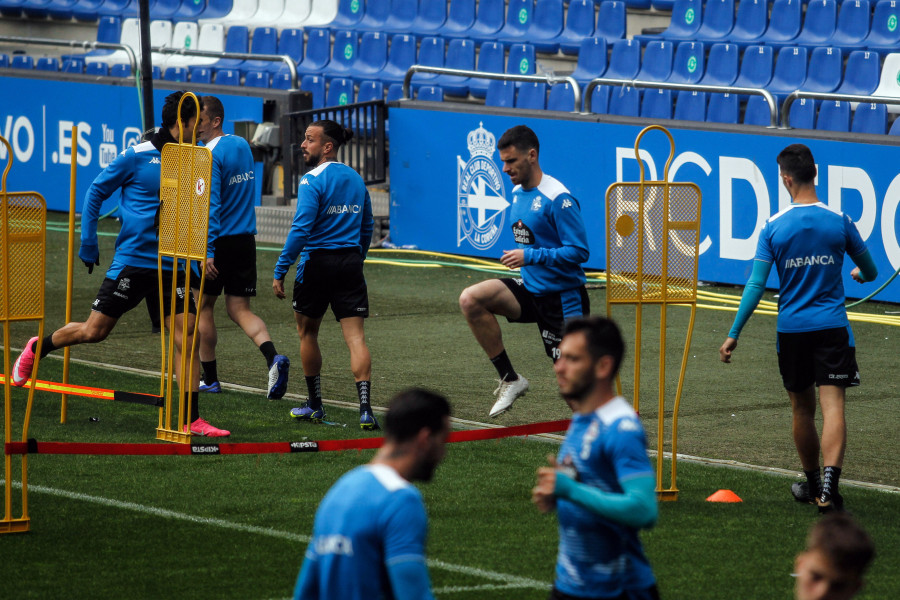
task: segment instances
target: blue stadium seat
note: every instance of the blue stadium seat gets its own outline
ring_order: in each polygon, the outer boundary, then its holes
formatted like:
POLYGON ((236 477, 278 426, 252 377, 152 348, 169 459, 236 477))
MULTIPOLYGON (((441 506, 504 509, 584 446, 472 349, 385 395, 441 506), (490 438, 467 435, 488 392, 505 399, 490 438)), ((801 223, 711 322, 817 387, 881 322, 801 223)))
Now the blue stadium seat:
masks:
POLYGON ((657 119, 671 119, 673 112, 672 91, 665 89, 645 89, 643 93, 643 97, 641 101, 640 115, 641 117, 657 119))
MULTIPOLYGON (((244 53, 249 53, 249 30, 247 26, 231 25, 227 31, 225 45, 225 52, 244 53)), ((238 69, 243 61, 240 59, 229 59, 223 58, 210 65, 215 72, 221 69, 230 70, 238 69)))
POLYGON ((71 16, 80 21, 88 21, 93 22, 104 16, 99 13, 99 8, 104 4, 104 0, 80 0, 72 7, 71 16))
MULTIPOLYGON (((807 48, 802 46, 798 47, 786 47, 779 51, 775 64, 772 79, 766 87, 776 98, 779 104, 792 92, 802 88, 807 78, 807 59, 808 53, 807 48)), ((820 2, 823 0, 815 0, 820 2)))
POLYGON ((771 81, 774 67, 773 50, 771 46, 760 45, 748 47, 744 52, 738 77, 734 83, 735 87, 763 88, 771 81))
POLYGON ((536 66, 535 62, 535 47, 529 44, 512 44, 509 49, 506 72, 510 74, 525 75, 534 75, 536 66))
POLYGON ((651 7, 657 11, 666 12, 670 12, 674 9, 675 0, 651 0, 651 7))
POLYGON ((617 79, 634 79, 639 71, 641 56, 641 47, 639 43, 633 39, 629 40, 620 40, 612 44, 612 48, 607 69, 603 77, 617 79))
POLYGON ((516 89, 515 82, 500 80, 491 80, 487 87, 485 99, 485 106, 499 107, 504 108, 511 108, 515 106, 516 89))
POLYGON ((215 70, 215 85, 227 85, 236 86, 240 85, 240 72, 236 69, 215 70))
MULTIPOLYGON (((444 67, 445 45, 444 38, 432 37, 423 38, 420 43, 418 59, 417 64, 425 66, 438 67, 444 67)), ((423 85, 434 85, 439 76, 438 74, 428 73, 417 73, 413 75, 411 82, 415 89, 423 85)))
POLYGON ((334 36, 331 59, 325 68, 323 74, 330 78, 333 77, 350 77, 353 69, 354 64, 358 58, 358 36, 356 31, 337 31, 334 36))
POLYGON ((34 60, 32 56, 26 55, 18 54, 13 56, 10 65, 11 68, 20 69, 26 69, 30 70, 34 68, 34 60))
POLYGON ((736 14, 734 27, 725 39, 728 41, 742 46, 756 43, 765 32, 768 25, 768 0, 741 0, 738 5, 736 14))
POLYGON ((475 22, 476 10, 475 8, 476 4, 475 0, 450 0, 447 12, 447 19, 436 33, 446 38, 461 37, 467 36, 469 30, 475 22))
POLYGON ((737 124, 739 120, 740 106, 738 95, 732 94, 727 94, 711 93, 709 97, 706 118, 707 122, 737 124))
MULTIPOLYGON (((296 67, 303 61, 304 41, 303 29, 293 28, 287 28, 282 30, 279 37, 277 54, 289 56, 294 62, 296 67)), ((283 80, 283 74, 289 74, 287 66, 282 63, 272 63, 268 69, 273 75, 272 87, 275 87, 276 76, 283 80)), ((288 87, 290 80, 288 76, 288 87)))
POLYGON ((86 63, 85 70, 85 75, 101 76, 105 76, 109 75, 109 66, 106 62, 92 62, 86 63))
POLYGON ((137 17, 139 13, 137 0, 106 0, 96 9, 101 16, 108 15, 119 16, 132 18, 137 17))
POLYGON ((847 102, 835 101, 822 101, 820 105, 815 124, 815 129, 840 132, 845 132, 849 131, 850 123, 850 104, 847 102))
POLYGON ((575 70, 570 75, 583 87, 592 79, 603 76, 607 67, 607 44, 603 38, 586 38, 581 43, 575 70))
POLYGON ((365 0, 339 0, 337 14, 335 18, 329 25, 332 29, 352 29, 356 27, 364 17, 366 4, 365 0))
POLYGON ((627 7, 632 9, 643 10, 649 10, 652 6, 652 0, 624 0, 627 7))
POLYGON ((507 12, 504 26, 496 35, 496 39, 508 44, 515 43, 525 43, 533 20, 534 6, 533 0, 508 0, 507 12))
MULTIPOLYGON (((475 44, 472 40, 462 39, 451 39, 447 47, 445 62, 445 67, 464 70, 474 70, 476 65, 475 58, 475 44)), ((441 86, 445 94, 451 96, 468 96, 470 79, 467 77, 446 75, 440 75, 436 81, 437 85, 441 86)))
MULTIPOLYGON (((104 43, 120 43, 122 36, 122 21, 120 17, 116 16, 104 16, 99 18, 97 29, 97 34, 96 41, 104 43)), ((61 55, 63 60, 70 58, 79 58, 83 60, 89 56, 95 57, 108 56, 115 51, 111 49, 96 49, 86 53, 75 55, 61 55)), ((139 24, 136 20, 132 22, 135 26, 139 24)))
POLYGON ((869 34, 862 42, 868 49, 881 53, 893 52, 900 44, 900 27, 898 23, 900 19, 900 3, 896 0, 878 0, 875 5, 869 34))
POLYGON ((878 53, 861 50, 855 50, 850 53, 847 59, 843 82, 835 93, 851 95, 870 95, 878 86, 880 75, 880 63, 878 53))
POLYGON ((319 75, 307 75, 302 77, 300 85, 300 89, 311 93, 312 99, 312 108, 316 110, 325 106, 325 78, 319 75))
POLYGON ((411 27, 411 31, 417 35, 426 36, 441 35, 440 31, 447 19, 447 0, 421 0, 419 6, 417 16, 411 27))
MULTIPOLYGON (((259 27, 254 30, 251 43, 250 50, 251 54, 277 54, 278 30, 273 27, 259 27)), ((246 60, 237 67, 245 76, 249 71, 275 71, 283 63, 275 63, 270 61, 254 60, 246 60)))
POLYGON ((394 83, 389 86, 386 95, 385 102, 390 102, 399 101, 402 97, 402 84, 398 83, 394 83))
POLYGON ((402 82, 409 67, 416 63, 417 49, 417 41, 415 36, 404 34, 396 34, 391 38, 387 63, 378 78, 386 83, 398 83, 402 82))
POLYGON ((26 0, 4 0, 0 5, 0 14, 10 17, 17 18, 22 15, 22 6, 26 0))
POLYGON ((793 46, 813 47, 826 44, 836 30, 837 6, 836 0, 809 0, 805 14, 802 29, 797 37, 786 41, 767 40, 767 43, 776 47, 793 46))
POLYGON ((735 21, 735 9, 734 0, 706 0, 703 10, 702 24, 693 39, 706 43, 724 41, 733 28, 735 21))
POLYGON ((5 54, 1 53, 0 54, 0 68, 8 68, 9 66, 9 56, 5 54))
POLYGON ((595 29, 594 16, 594 5, 593 0, 570 0, 565 17, 565 27, 557 38, 561 51, 568 55, 577 55, 581 42, 585 39, 594 36, 595 29))
POLYGON ((304 57, 302 61, 297 66, 298 74, 320 74, 325 70, 330 60, 331 38, 329 30, 320 28, 310 28, 306 30, 307 38, 304 57))
MULTIPOLYGON (((481 45, 478 53, 477 64, 477 70, 483 72, 504 73, 506 63, 505 56, 505 46, 499 42, 486 42, 481 45)), ((477 98, 485 98, 490 80, 476 78, 472 77, 469 83, 469 90, 470 94, 477 98)))
POLYGON ((359 58, 354 64, 350 74, 356 80, 370 79, 377 79, 387 63, 388 43, 388 38, 386 34, 379 32, 367 32, 362 35, 359 46, 359 58))
POLYGON ((798 129, 813 129, 814 125, 816 109, 816 102, 810 99, 798 99, 790 106, 789 123, 790 127, 798 129))
MULTIPOLYGON (((210 18, 203 14, 207 6, 205 1, 186 0, 179 3, 178 7, 172 15, 170 19, 174 22, 187 21, 196 22, 201 18, 210 18)), ((224 16, 227 12, 219 16, 224 16)))
POLYGON ((801 26, 802 0, 774 0, 769 19, 769 26, 765 33, 759 38, 758 43, 763 44, 788 42, 798 36, 801 26))
POLYGON ((365 9, 362 18, 352 27, 357 31, 383 31, 387 20, 391 11, 391 0, 365 0, 365 9))
POLYGON ((704 92, 692 91, 678 91, 674 114, 674 119, 679 120, 706 121, 706 106, 708 94, 704 92))
POLYGON ((666 40, 654 40, 647 43, 643 56, 640 70, 636 76, 636 80, 662 82, 667 80, 671 76, 674 51, 674 45, 672 41, 666 40))
POLYGON ((379 100, 384 100, 385 96, 385 89, 384 85, 381 81, 373 80, 368 80, 360 82, 357 97, 357 102, 360 103, 379 100))
POLYGON ((478 0, 476 17, 474 22, 471 26, 465 33, 466 36, 477 41, 492 42, 499 38, 498 33, 504 25, 505 4, 504 0, 478 0))
POLYGON ((558 38, 563 30, 565 9, 562 0, 535 0, 533 20, 526 36, 529 43, 533 44, 538 52, 555 54, 559 51, 560 45, 558 38))
POLYGON ((391 0, 391 11, 381 31, 385 32, 400 33, 407 33, 412 31, 412 26, 418 14, 418 0, 391 0))
POLYGON ((67 73, 74 73, 79 74, 83 73, 85 64, 83 60, 76 58, 69 58, 63 60, 61 67, 61 71, 67 73))
POLYGON ((270 74, 266 71, 258 71, 254 70, 254 71, 247 72, 244 82, 244 86, 249 87, 262 88, 266 88, 270 87, 270 74))
POLYGON ((59 71, 59 59, 52 57, 40 57, 37 61, 35 67, 38 70, 55 72, 59 71))
POLYGON ((181 0, 158 0, 150 3, 150 16, 151 20, 171 20, 174 15, 177 11, 181 4, 181 0))
MULTIPOLYGON (((610 86, 596 86, 591 92, 589 96, 585 96, 585 104, 584 108, 586 112, 597 114, 604 114, 608 113, 609 108, 610 90, 610 86)), ((587 92, 586 87, 584 92, 587 92)))
POLYGON ((609 45, 626 37, 626 8, 625 3, 620 0, 603 0, 598 9, 595 31, 595 36, 603 38, 609 45))
POLYGON ((63 19, 67 20, 73 18, 73 9, 79 2, 79 0, 51 0, 46 7, 46 14, 53 19, 63 19))
POLYGON ((47 9, 52 0, 26 0, 20 7, 26 18, 36 19, 47 18, 47 9))
POLYGON ((802 87, 803 91, 829 93, 835 91, 841 83, 843 66, 843 57, 840 48, 818 47, 813 49, 809 61, 807 78, 802 87))
POLYGON ((718 43, 711 46, 707 60, 707 66, 706 71, 700 83, 706 85, 713 85, 728 86, 732 85, 737 78, 738 74, 738 68, 739 48, 736 44, 730 43, 718 43))
POLYGON ((189 69, 190 79, 191 83, 208 84, 212 83, 212 70, 205 66, 191 66, 189 69))
POLYGON ((421 101, 442 102, 443 100, 443 90, 438 86, 429 85, 420 87, 417 94, 416 99, 421 101))
POLYGON ((580 111, 582 107, 575 104, 575 100, 574 91, 569 82, 553 84, 550 89, 547 101, 547 110, 566 112, 580 111))
POLYGON ((667 29, 657 35, 651 36, 647 35, 633 36, 640 41, 644 42, 660 38, 672 40, 690 40, 694 39, 702 23, 702 8, 703 4, 701 0, 676 0, 672 10, 671 21, 667 29))
POLYGON ((856 133, 878 134, 881 135, 885 134, 887 127, 887 110, 885 105, 873 103, 859 103, 854 112, 851 128, 851 132, 856 133))
POLYGON ((291 89, 291 79, 289 71, 285 69, 277 72, 272 76, 271 87, 274 89, 286 90, 291 89))
POLYGON ((900 118, 896 118, 892 123, 888 132, 889 135, 900 135, 900 118))
MULTIPOLYGON (((745 107, 743 121, 744 125, 755 125, 767 127, 771 125, 770 115, 768 105, 763 97, 759 96, 749 96, 745 107)), ((799 100, 793 104, 799 106, 799 100)))
POLYGON ((163 80, 167 81, 182 82, 188 81, 188 70, 184 67, 167 67, 163 73, 163 80))
POLYGON ((826 45, 837 47, 847 51, 864 46, 864 41, 870 31, 870 18, 871 12, 869 0, 847 0, 842 2, 838 15, 836 28, 830 39, 825 42, 826 45))
POLYGON ((638 89, 630 86, 620 86, 612 89, 610 94, 608 114, 631 117, 635 117, 639 116, 640 106, 640 94, 638 89))
POLYGON ((516 108, 535 110, 544 110, 546 106, 547 85, 542 82, 526 82, 520 84, 515 103, 516 108))
POLYGON ((673 62, 672 72, 668 80, 670 83, 678 83, 689 84, 698 83, 703 76, 705 68, 705 51, 704 44, 700 42, 683 41, 679 43, 675 51, 673 62))
POLYGON ((342 106, 354 103, 354 84, 352 80, 348 78, 336 78, 329 81, 325 102, 325 106, 331 107, 334 106, 342 106))

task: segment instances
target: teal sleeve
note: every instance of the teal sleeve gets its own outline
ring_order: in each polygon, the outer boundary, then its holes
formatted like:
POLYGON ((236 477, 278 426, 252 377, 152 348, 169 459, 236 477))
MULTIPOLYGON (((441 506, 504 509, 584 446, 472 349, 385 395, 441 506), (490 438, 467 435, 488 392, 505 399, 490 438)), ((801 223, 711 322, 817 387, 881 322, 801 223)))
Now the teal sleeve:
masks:
POLYGON ((765 284, 771 270, 772 264, 768 262, 760 260, 754 260, 752 272, 743 292, 737 313, 728 336, 737 340, 742 329, 754 311, 762 297, 765 288, 765 284))
POLYGON ((629 478, 620 482, 624 493, 607 492, 595 487, 575 481, 564 473, 557 471, 554 494, 559 498, 563 498, 581 506, 593 513, 629 527, 650 528, 656 523, 658 512, 655 488, 655 478, 651 475, 643 475, 629 478))
POLYGON ((387 568, 394 597, 399 598, 419 600, 433 600, 427 567, 423 561, 402 561, 387 564, 387 568))
POLYGON ((856 265, 860 268, 860 277, 866 282, 872 282, 877 276, 878 272, 870 253, 867 248, 863 253, 857 256, 851 256, 851 258, 856 265))

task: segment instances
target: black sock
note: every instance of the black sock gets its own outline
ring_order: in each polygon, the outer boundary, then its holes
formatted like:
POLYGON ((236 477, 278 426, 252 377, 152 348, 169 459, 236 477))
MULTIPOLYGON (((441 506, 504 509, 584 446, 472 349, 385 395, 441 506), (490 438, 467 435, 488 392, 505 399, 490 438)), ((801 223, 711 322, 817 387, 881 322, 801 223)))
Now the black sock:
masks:
POLYGON ((511 362, 505 350, 498 355, 490 359, 497 371, 501 379, 508 382, 517 380, 518 376, 512 367, 511 362))
POLYGON ((833 466, 824 466, 824 479, 821 491, 821 497, 824 499, 829 499, 838 495, 838 485, 841 472, 841 468, 833 466))
POLYGON ((808 489, 809 497, 814 499, 820 495, 822 488, 820 469, 816 468, 817 469, 803 472, 806 476, 808 484, 808 489))
MULTIPOLYGON (((44 358, 51 352, 57 348, 52 342, 52 334, 45 336, 42 342, 41 349, 41 353, 40 358, 44 358)), ((32 344, 32 352, 36 351, 37 340, 32 344)))
POLYGON ((306 383, 308 391, 308 406, 314 410, 319 410, 322 406, 322 399, 320 375, 313 376, 305 376, 306 383))
POLYGON ((208 385, 218 381, 217 372, 217 363, 215 359, 211 361, 201 361, 201 365, 203 373, 203 382, 208 385))
POLYGON ((192 423, 198 419, 199 419, 199 392, 192 391, 190 394, 190 423, 192 423))
POLYGON ((271 368, 277 353, 276 349, 272 341, 267 341, 260 345, 259 349, 264 356, 268 367, 271 368))
POLYGON ((360 415, 364 412, 372 412, 370 404, 370 381, 360 381, 356 382, 358 393, 360 408, 360 415))

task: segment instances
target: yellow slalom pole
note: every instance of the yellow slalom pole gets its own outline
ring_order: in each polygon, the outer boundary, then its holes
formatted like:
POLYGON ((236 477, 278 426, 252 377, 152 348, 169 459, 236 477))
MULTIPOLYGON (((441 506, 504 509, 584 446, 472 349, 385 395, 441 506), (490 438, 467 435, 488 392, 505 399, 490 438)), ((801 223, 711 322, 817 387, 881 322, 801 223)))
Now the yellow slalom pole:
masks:
MULTIPOLYGON (((75 124, 72 128, 72 140, 70 182, 70 199, 68 229, 67 293, 66 298, 65 322, 69 323, 72 319, 72 302, 74 279, 74 245, 76 202, 77 139, 78 133, 78 128, 75 124)), ((70 346, 64 348, 62 384, 69 384, 70 346)), ((61 409, 60 422, 65 425, 67 418, 67 394, 61 394, 61 409)))

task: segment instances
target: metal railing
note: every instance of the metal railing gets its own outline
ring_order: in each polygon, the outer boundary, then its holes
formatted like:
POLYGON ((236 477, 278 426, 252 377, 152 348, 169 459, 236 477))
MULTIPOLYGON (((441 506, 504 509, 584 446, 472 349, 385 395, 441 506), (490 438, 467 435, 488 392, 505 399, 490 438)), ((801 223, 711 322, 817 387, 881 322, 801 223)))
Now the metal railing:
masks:
POLYGON ((591 113, 592 93, 595 88, 601 85, 622 86, 628 86, 638 88, 661 89, 667 89, 683 91, 692 91, 735 94, 754 95, 762 96, 766 100, 770 114, 770 128, 776 128, 778 124, 778 107, 772 94, 766 90, 751 88, 727 86, 692 84, 684 84, 603 78, 595 78, 588 83, 585 90, 585 113, 591 113))
POLYGON ((0 36, 0 43, 10 43, 30 45, 40 45, 60 47, 79 48, 85 50, 102 49, 123 50, 127 54, 133 74, 137 72, 137 59, 134 50, 129 46, 124 44, 89 41, 65 40, 37 38, 30 38, 11 36, 0 36))
POLYGON ((215 58, 250 60, 257 60, 273 62, 281 62, 286 64, 291 75, 291 89, 298 90, 298 76, 295 62, 291 57, 286 55, 241 53, 233 52, 218 52, 159 46, 161 47, 151 47, 152 52, 157 53, 215 58))
POLYGON ((415 73, 427 73, 448 75, 472 78, 528 82, 545 83, 551 86, 558 83, 569 83, 573 91, 573 112, 579 112, 581 105, 581 89, 576 80, 569 76, 545 75, 521 75, 502 73, 496 73, 419 65, 412 65, 407 71, 402 86, 403 94, 402 99, 410 99, 409 92, 412 78, 415 73))
POLYGON ((900 106, 900 98, 856 95, 851 95, 828 93, 805 92, 799 90, 790 94, 782 105, 781 128, 786 129, 791 129, 789 122, 789 116, 790 108, 795 100, 800 99, 829 100, 847 102, 870 103, 882 104, 900 106))

